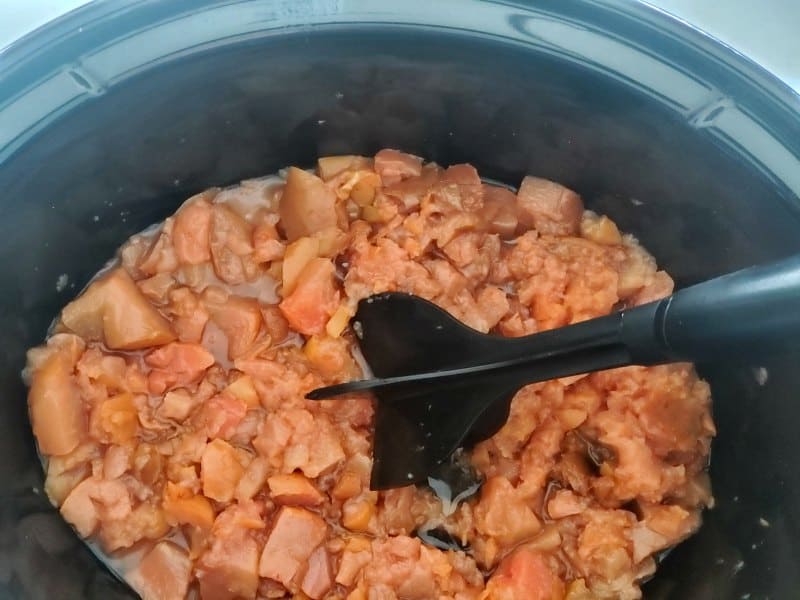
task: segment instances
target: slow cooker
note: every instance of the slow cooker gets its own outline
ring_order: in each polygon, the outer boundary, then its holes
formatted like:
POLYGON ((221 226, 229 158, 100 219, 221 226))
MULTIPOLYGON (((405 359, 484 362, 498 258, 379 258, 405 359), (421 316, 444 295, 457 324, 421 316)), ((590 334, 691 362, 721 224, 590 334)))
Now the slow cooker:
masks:
MULTIPOLYGON (((446 164, 469 162, 492 179, 512 183, 529 173, 559 181, 581 193, 588 208, 610 215, 624 230, 635 234, 682 286, 732 270, 790 255, 800 250, 800 98, 756 64, 696 30, 644 4, 625 0, 543 1, 415 0, 393 3, 376 0, 108 0, 76 10, 15 43, 0 55, 0 376, 4 396, 0 405, 0 597, 129 599, 136 596, 98 561, 49 504, 42 490, 43 475, 30 429, 21 372, 27 347, 40 343, 51 321, 127 237, 173 212, 183 199, 208 186, 229 184, 292 164, 311 164, 319 154, 368 153, 391 146, 446 164)), ((784 351, 753 363, 697 365, 712 386, 718 430, 710 466, 716 502, 699 533, 670 553, 644 592, 651 599, 794 598, 800 594, 800 435, 798 343, 788 339, 784 351)))

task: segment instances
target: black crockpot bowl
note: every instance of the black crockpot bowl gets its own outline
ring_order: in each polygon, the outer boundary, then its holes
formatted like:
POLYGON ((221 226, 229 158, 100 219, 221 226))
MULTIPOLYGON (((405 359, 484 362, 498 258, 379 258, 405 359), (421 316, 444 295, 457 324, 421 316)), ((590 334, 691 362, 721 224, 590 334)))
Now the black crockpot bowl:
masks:
MULTIPOLYGON (((111 0, 80 9, 25 38, 0 55, 0 378, 0 596, 12 598, 128 598, 134 595, 101 566, 53 510, 42 493, 42 475, 28 421, 21 371, 26 348, 41 342, 50 321, 130 235, 170 214, 184 198, 206 187, 272 172, 288 164, 311 165, 318 155, 372 152, 388 145, 443 163, 472 162, 486 176, 516 185, 527 172, 560 181, 582 193, 588 208, 607 214, 640 239, 681 285, 800 251, 800 126, 798 97, 765 72, 731 50, 644 4, 614 0, 515 2, 332 0, 238 1, 176 0, 171 2, 111 0)), ((800 434, 800 372, 791 339, 786 352, 750 364, 698 366, 712 384, 719 435, 714 445, 711 471, 717 503, 697 535, 671 552, 645 590, 648 599, 800 598, 800 434)))

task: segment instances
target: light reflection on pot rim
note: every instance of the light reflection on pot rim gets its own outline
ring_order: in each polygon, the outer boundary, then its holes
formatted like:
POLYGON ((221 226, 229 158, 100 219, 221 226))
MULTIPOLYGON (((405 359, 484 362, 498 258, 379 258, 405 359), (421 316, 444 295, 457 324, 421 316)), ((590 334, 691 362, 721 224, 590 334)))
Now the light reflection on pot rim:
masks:
POLYGON ((764 100, 798 111, 800 99, 790 88, 741 55, 686 24, 648 5, 614 0, 595 0, 580 8, 556 5, 528 7, 474 0, 467 10, 462 2, 413 0, 398 7, 375 0, 310 0, 299 4, 288 0, 241 0, 221 5, 208 2, 184 3, 143 7, 123 2, 112 7, 90 4, 17 41, 1 54, 6 65, 0 74, 8 84, 0 94, 0 160, 6 159, 44 128, 70 110, 138 74, 181 58, 276 34, 308 35, 321 29, 346 29, 356 36, 365 31, 411 27, 450 34, 481 35, 573 62, 638 90, 680 114, 693 128, 704 129, 725 147, 748 157, 764 174, 787 187, 796 196, 800 195, 800 170, 796 169, 800 150, 786 141, 787 132, 763 113, 756 117, 748 95, 756 88, 764 100), (686 68, 687 58, 691 61, 711 60, 717 63, 718 76, 700 76, 686 68), (750 80, 750 90, 738 88, 732 74, 750 80), (125 20, 125 30, 116 22, 125 20))

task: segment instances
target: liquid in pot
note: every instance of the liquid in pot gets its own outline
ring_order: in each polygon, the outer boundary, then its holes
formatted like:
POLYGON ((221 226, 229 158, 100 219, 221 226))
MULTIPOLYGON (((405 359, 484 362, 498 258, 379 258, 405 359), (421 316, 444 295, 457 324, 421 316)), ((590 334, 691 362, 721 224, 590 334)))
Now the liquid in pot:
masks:
POLYGON ((655 557, 699 528, 701 510, 713 503, 705 469, 713 430, 708 387, 688 364, 625 368, 528 385, 514 397, 508 422, 496 435, 464 453, 483 485, 456 501, 440 482, 379 492, 369 490, 373 404, 368 394, 316 403, 303 398, 310 389, 365 376, 349 321, 359 299, 384 291, 404 291, 430 299, 476 330, 509 336, 527 335, 668 296, 673 282, 633 237, 621 234, 612 220, 585 210, 579 195, 554 182, 526 176, 517 192, 483 182, 469 164, 444 168, 392 149, 372 157, 322 157, 314 173, 295 168, 276 176, 195 195, 157 229, 130 239, 120 250, 119 259, 64 309, 46 345, 29 351, 30 409, 34 431, 47 468, 47 494, 81 536, 95 541, 143 598, 434 598, 639 598, 639 584, 655 572, 655 557))

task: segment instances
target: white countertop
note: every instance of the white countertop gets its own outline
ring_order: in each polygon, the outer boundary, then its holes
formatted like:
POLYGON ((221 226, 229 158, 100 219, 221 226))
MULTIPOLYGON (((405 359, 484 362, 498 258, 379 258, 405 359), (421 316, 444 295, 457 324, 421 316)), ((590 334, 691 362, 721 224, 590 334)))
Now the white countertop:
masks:
MULTIPOLYGON (((800 0, 647 0, 651 4, 684 20, 695 25, 759 63, 780 77, 796 90, 800 90, 800 0)), ((0 50, 16 39, 64 13, 86 4, 88 0, 0 0, 0 50)))

